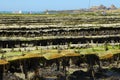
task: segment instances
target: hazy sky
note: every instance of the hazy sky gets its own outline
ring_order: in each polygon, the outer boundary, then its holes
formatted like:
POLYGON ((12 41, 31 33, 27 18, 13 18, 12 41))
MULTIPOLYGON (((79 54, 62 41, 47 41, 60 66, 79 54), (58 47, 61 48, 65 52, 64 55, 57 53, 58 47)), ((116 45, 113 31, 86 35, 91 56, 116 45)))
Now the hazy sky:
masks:
POLYGON ((90 6, 94 6, 102 4, 106 6, 111 6, 109 5, 113 4, 118 7, 120 7, 120 3, 119 0, 5 0, 0 0, 0 11, 16 11, 20 10, 25 11, 37 11, 52 10, 65 10, 78 9, 85 8, 89 8, 89 1, 90 1, 90 6))

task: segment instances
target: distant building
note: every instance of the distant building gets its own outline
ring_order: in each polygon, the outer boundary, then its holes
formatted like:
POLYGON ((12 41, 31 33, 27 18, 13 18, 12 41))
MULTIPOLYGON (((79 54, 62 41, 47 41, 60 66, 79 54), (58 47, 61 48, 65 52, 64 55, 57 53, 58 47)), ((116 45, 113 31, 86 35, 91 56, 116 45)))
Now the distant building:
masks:
POLYGON ((49 12, 50 11, 46 10, 45 14, 49 14, 49 12))
POLYGON ((22 14, 22 11, 20 9, 19 11, 15 11, 12 13, 17 14, 22 14))
POLYGON ((107 9, 106 6, 102 5, 101 4, 98 8, 99 10, 103 10, 107 9))
POLYGON ((28 13, 28 14, 32 14, 32 11, 31 11, 29 12, 28 13))
POLYGON ((99 10, 98 9, 99 6, 93 6, 89 9, 93 11, 95 10, 99 10))
POLYGON ((116 10, 118 8, 114 5, 111 5, 109 9, 112 10, 116 10))
POLYGON ((104 11, 101 12, 102 15, 106 15, 106 12, 104 11))
POLYGON ((118 8, 114 5, 109 6, 111 7, 107 7, 103 5, 99 5, 101 6, 93 6, 89 9, 93 11, 100 10, 116 10, 118 8))

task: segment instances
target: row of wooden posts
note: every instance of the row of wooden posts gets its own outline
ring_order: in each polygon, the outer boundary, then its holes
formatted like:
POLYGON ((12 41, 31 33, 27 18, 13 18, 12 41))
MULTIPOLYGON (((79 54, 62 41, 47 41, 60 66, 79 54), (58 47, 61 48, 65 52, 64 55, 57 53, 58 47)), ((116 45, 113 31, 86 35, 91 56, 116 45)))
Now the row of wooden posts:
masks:
MULTIPOLYGON (((37 54, 33 53, 35 54, 28 54, 20 56, 15 56, 8 59, 1 59, 0 62, 0 80, 3 80, 3 73, 5 73, 5 66, 7 66, 7 64, 11 64, 12 62, 16 61, 16 65, 18 61, 18 64, 20 61, 20 65, 23 61, 24 63, 25 64, 24 60, 25 61, 30 61, 36 64, 32 65, 34 66, 40 62, 37 62, 37 58, 38 59, 42 60, 41 59, 43 60, 44 57, 44 60, 46 60, 41 62, 45 63, 45 61, 48 61, 55 60, 61 58, 64 60, 64 59, 71 58, 73 57, 75 60, 75 57, 79 57, 80 59, 81 55, 77 53, 58 53, 50 54, 52 53, 47 53, 43 55, 37 54)), ((97 54, 88 54, 87 53, 88 57, 85 57, 89 60, 87 61, 88 63, 90 68, 93 68, 93 66, 91 63, 90 65, 91 61, 97 62, 95 61, 97 61, 98 63, 99 59, 96 55, 97 54)), ((113 57, 113 55, 105 55, 107 56, 100 60, 105 60, 109 59, 113 57)), ((67 68, 65 66, 62 67, 67 68)), ((26 66, 26 65, 22 65, 25 66, 26 66)), ((120 57, 119 55, 118 57, 120 57)), ((99 63, 98 64, 99 66, 99 63)), ((26 73, 25 74, 26 76, 26 73)))

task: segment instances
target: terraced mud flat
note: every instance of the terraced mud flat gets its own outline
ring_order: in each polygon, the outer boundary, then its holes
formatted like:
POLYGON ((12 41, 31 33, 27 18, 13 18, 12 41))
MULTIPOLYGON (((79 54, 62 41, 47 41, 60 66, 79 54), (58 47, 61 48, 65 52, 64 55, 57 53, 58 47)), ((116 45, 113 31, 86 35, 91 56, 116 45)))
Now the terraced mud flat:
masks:
POLYGON ((32 46, 39 46, 56 45, 60 45, 60 44, 64 45, 71 42, 71 43, 76 44, 81 43, 81 44, 93 41, 95 43, 103 43, 106 41, 110 42, 114 41, 115 42, 119 42, 120 27, 119 26, 119 16, 106 16, 84 15, 76 15, 73 14, 69 15, 1 15, 0 18, 0 41, 0 46, 4 48, 8 47, 9 48, 15 47, 32 46))
POLYGON ((18 14, 14 15, 10 14, 11 15, 0 15, 0 52, 1 60, 5 60, 6 62, 7 63, 0 62, 1 69, 1 73, 0 80, 3 80, 3 75, 4 72, 8 77, 9 78, 4 78, 6 80, 12 80, 12 78, 16 78, 13 80, 22 80, 24 79, 29 80, 30 76, 33 77, 34 74, 34 78, 30 80, 36 80, 35 77, 44 79, 49 80, 46 78, 55 78, 51 80, 55 80, 56 77, 57 79, 58 80, 119 80, 120 78, 120 64, 119 66, 120 60, 120 19, 119 15, 112 16, 106 15, 105 16, 99 15, 88 15, 72 14, 60 15, 56 14, 46 15, 34 15, 18 14), (2 66, 7 66, 5 67, 2 66), (11 79, 10 78, 11 75, 11 79))

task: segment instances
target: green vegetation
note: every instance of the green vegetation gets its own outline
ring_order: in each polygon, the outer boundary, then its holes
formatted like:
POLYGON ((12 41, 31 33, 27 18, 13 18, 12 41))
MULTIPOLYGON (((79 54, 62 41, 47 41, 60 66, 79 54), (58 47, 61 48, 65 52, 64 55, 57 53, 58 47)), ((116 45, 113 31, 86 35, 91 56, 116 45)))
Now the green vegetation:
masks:
MULTIPOLYGON (((61 53, 78 53, 79 51, 79 54, 97 54, 98 56, 102 56, 108 53, 115 54, 119 52, 120 51, 118 45, 114 46, 114 48, 110 45, 108 45, 108 49, 107 52, 104 48, 104 45, 100 46, 97 46, 99 47, 95 46, 90 48, 87 48, 83 49, 85 48, 75 49, 71 49, 61 50, 60 54, 61 53)), ((4 53, 4 55, 6 58, 9 57, 20 56, 24 54, 36 54, 34 53, 40 54, 44 54, 48 53, 51 54, 58 53, 58 49, 51 49, 45 50, 37 49, 39 50, 25 51, 20 52, 22 51, 13 51, 4 53)), ((3 54, 0 55, 1 57, 2 55, 3 54)))

